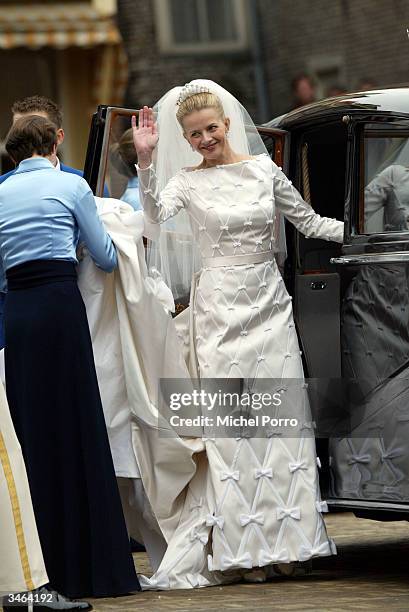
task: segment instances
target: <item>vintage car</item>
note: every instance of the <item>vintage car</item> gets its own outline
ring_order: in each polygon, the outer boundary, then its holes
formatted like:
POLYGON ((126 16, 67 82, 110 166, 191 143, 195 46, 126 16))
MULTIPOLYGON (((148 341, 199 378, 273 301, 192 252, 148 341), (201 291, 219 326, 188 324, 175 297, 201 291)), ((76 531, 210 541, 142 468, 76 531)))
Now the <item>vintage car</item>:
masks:
MULTIPOLYGON (((347 95, 322 101, 290 112, 258 128, 272 157, 319 214, 345 220, 344 245, 304 238, 290 223, 286 225, 288 251, 284 272, 285 283, 293 297, 294 311, 315 422, 318 450, 321 460, 321 488, 330 508, 350 510, 358 516, 384 520, 409 519, 409 88, 396 88, 347 95)), ((96 195, 102 195, 106 183, 113 197, 120 198, 127 187, 130 175, 120 169, 112 156, 115 145, 129 128, 133 110, 100 106, 93 119, 84 174, 96 195)))

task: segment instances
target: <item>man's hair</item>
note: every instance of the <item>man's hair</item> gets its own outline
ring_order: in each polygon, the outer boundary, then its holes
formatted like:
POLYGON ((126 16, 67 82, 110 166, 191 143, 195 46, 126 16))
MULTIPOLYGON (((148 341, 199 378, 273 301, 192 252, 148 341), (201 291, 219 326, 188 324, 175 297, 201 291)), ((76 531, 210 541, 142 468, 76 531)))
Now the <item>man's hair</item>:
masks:
POLYGON ((13 105, 11 109, 12 114, 35 114, 39 112, 45 113, 51 122, 59 129, 62 127, 62 118, 63 120, 62 112, 58 105, 48 98, 39 95, 35 95, 16 101, 13 105))
POLYGON ((298 73, 291 81, 291 88, 294 93, 298 89, 298 85, 301 81, 305 80, 309 81, 310 84, 313 88, 315 85, 314 81, 312 77, 312 76, 306 73, 298 73))
POLYGON ((55 124, 41 116, 35 115, 29 115, 20 118, 12 125, 6 137, 5 147, 7 152, 17 165, 23 160, 31 157, 35 153, 42 156, 51 155, 53 148, 57 143, 57 136, 55 124))
POLYGON ((137 172, 135 166, 137 163, 137 156, 133 142, 132 128, 130 128, 123 133, 118 142, 114 143, 110 148, 110 160, 112 164, 118 172, 130 178, 137 176, 137 172))

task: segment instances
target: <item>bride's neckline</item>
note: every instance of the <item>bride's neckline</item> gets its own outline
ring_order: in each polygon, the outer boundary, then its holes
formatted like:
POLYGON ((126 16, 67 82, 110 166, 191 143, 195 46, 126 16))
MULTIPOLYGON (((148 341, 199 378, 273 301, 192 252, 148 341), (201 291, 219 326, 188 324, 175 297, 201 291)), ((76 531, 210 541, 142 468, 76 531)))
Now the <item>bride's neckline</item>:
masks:
POLYGON ((247 163, 254 161, 258 161, 261 157, 266 155, 266 153, 262 153, 255 156, 235 162, 223 164, 219 164, 206 168, 192 168, 194 167, 183 168, 184 171, 190 173, 200 172, 217 169, 222 168, 231 167, 247 163))

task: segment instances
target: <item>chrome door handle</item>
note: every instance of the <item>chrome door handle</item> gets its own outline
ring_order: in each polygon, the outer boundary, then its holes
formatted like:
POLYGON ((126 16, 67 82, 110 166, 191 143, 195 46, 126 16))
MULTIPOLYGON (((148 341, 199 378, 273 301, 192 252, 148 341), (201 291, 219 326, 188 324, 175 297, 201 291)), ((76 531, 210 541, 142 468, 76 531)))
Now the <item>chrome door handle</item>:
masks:
POLYGON ((331 258, 329 263, 340 265, 352 265, 375 264, 400 263, 409 263, 409 252, 396 252, 392 253, 388 253, 369 255, 345 256, 331 258))

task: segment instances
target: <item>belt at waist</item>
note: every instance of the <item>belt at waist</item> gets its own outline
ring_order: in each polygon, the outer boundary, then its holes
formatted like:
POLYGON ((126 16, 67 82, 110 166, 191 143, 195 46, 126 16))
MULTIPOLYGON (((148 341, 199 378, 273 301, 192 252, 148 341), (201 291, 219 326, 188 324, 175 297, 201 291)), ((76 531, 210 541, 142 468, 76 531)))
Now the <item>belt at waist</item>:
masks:
POLYGON ((203 268, 219 267, 243 265, 261 263, 274 259, 274 250, 269 250, 255 253, 242 254, 230 256, 224 256, 205 258, 202 259, 203 268))
POLYGON ((76 264, 66 260, 32 260, 12 267, 5 271, 8 284, 8 290, 10 291, 30 288, 55 282, 72 281, 77 282, 76 264))

